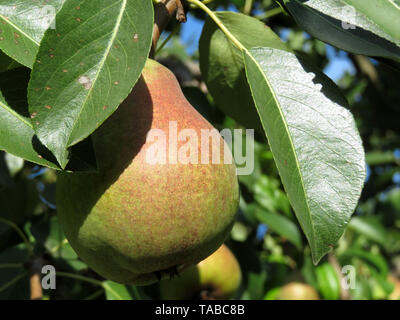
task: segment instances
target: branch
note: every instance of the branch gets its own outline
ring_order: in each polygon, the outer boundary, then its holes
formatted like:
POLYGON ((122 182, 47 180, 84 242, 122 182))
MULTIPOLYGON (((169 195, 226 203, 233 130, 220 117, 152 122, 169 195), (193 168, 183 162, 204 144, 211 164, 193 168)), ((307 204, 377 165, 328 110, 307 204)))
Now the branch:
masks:
POLYGON ((42 300, 43 296, 43 292, 41 283, 41 279, 40 275, 42 267, 44 263, 43 259, 42 258, 38 258, 31 261, 29 270, 30 284, 30 299, 33 300, 42 300))
POLYGON ((382 87, 379 80, 379 75, 375 67, 368 59, 368 58, 362 55, 355 54, 351 54, 350 57, 357 70, 368 78, 378 91, 382 91, 382 87))
POLYGON ((177 10, 176 19, 181 23, 185 23, 187 20, 185 11, 181 0, 175 0, 177 6, 177 10))
MULTIPOLYGON (((176 13, 177 19, 180 14, 178 9, 179 7, 176 0, 164 0, 159 3, 155 4, 155 22, 153 32, 152 47, 150 53, 150 57, 153 58, 154 56, 158 41, 162 32, 167 25, 171 17, 176 13)), ((182 2, 178 0, 178 1, 182 7, 182 2)), ((185 17, 186 20, 186 14, 185 17)), ((183 6, 182 9, 183 11, 183 6)))
POLYGON ((340 284, 340 296, 341 300, 350 300, 350 295, 349 291, 342 286, 343 280, 344 280, 343 275, 341 271, 341 267, 336 257, 333 253, 329 253, 328 256, 328 260, 334 268, 338 276, 340 284))

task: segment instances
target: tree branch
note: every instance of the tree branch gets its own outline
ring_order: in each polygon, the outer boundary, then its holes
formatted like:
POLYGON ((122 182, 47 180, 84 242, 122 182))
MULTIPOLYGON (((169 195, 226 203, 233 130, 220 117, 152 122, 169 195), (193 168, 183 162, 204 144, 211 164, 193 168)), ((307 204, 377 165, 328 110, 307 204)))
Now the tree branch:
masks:
POLYGON ((176 1, 177 0, 165 0, 161 2, 156 4, 155 5, 155 22, 153 32, 152 46, 150 54, 150 57, 153 58, 155 53, 158 41, 162 32, 167 25, 170 19, 177 11, 178 7, 176 1))
POLYGON ((328 260, 334 268, 336 272, 339 279, 340 285, 340 296, 341 300, 348 300, 351 298, 350 295, 349 291, 342 286, 343 280, 344 280, 340 265, 336 257, 333 253, 329 253, 328 256, 328 260))
POLYGON ((181 0, 175 0, 177 6, 177 10, 176 19, 181 23, 185 23, 187 20, 185 11, 181 0))
POLYGON ((40 275, 42 267, 44 263, 42 259, 41 258, 37 258, 32 261, 31 261, 29 270, 30 284, 30 299, 33 300, 42 300, 43 296, 43 292, 41 283, 41 279, 40 275))

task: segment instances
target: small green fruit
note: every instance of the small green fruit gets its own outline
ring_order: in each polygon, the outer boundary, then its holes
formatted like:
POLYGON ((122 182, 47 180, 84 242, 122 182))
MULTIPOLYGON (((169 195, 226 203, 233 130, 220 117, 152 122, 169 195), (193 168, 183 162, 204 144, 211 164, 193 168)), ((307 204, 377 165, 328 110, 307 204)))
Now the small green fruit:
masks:
MULTIPOLYGON (((148 141, 147 136, 151 129, 156 129, 166 135, 166 142, 169 147, 170 123, 176 124, 178 132, 190 128, 199 138, 203 129, 214 129, 186 100, 174 75, 167 69, 153 60, 148 60, 141 78, 130 95, 110 118, 93 134, 93 144, 99 169, 99 173, 60 173, 57 182, 57 205, 60 222, 71 245, 77 253, 91 268, 104 277, 117 282, 139 285, 146 285, 156 282, 161 278, 177 272, 181 267, 197 263, 213 253, 223 242, 231 230, 238 206, 239 196, 238 182, 234 163, 225 163, 223 151, 219 156, 220 163, 212 162, 212 151, 207 160, 192 164, 171 161, 170 154, 166 163, 152 163, 148 158, 156 142, 148 141)), ((193 139, 177 142, 178 151, 185 145, 187 150, 196 151, 201 155, 200 144, 193 139)), ((215 143, 223 150, 225 143, 219 134, 215 143)), ((104 106, 98 105, 100 113, 104 106)))
POLYGON ((280 292, 277 297, 277 300, 319 300, 320 298, 316 290, 312 287, 303 283, 294 282, 286 284, 282 287, 280 292))
POLYGON ((203 299, 229 299, 233 297, 240 285, 242 276, 240 267, 236 258, 226 245, 222 245, 218 250, 195 266, 192 266, 186 270, 177 278, 169 280, 162 280, 160 283, 160 296, 162 299, 175 300, 203 299))

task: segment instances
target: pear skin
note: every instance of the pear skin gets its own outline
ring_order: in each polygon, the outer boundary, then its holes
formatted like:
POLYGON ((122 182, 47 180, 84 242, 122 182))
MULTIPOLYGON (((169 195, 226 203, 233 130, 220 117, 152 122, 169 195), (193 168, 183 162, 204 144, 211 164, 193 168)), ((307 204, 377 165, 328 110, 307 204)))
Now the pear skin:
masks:
POLYGON ((296 282, 292 282, 287 284, 282 287, 278 296, 278 300, 320 300, 320 298, 317 292, 314 288, 307 284, 296 282))
MULTIPOLYGON (((138 285, 146 285, 156 282, 162 278, 173 276, 180 269, 203 260, 221 246, 231 230, 238 207, 239 189, 234 161, 221 151, 216 159, 211 151, 202 163, 176 161, 176 149, 184 155, 197 153, 199 157, 216 145, 225 150, 226 144, 220 135, 203 148, 193 139, 180 139, 175 147, 169 144, 171 122, 179 132, 188 128, 200 138, 203 129, 214 129, 186 100, 174 75, 169 70, 158 63, 149 59, 138 82, 132 92, 116 111, 92 136, 98 167, 98 173, 59 173, 57 183, 57 204, 59 219, 68 240, 81 259, 103 277, 117 282, 138 285), (156 143, 162 145, 163 138, 147 141, 152 128, 165 134, 167 147, 166 162, 162 164, 163 154, 154 152, 156 143)), ((100 113, 104 106, 97 106, 100 113)))

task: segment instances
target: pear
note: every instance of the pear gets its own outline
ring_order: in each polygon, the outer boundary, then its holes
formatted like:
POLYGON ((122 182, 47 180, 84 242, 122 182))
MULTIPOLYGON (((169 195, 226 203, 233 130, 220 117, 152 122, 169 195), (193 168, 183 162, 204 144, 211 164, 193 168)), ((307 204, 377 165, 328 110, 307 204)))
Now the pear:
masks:
POLYGON ((169 280, 162 280, 159 285, 161 299, 174 300, 207 299, 228 299, 233 298, 241 283, 242 276, 240 267, 236 258, 226 245, 222 245, 217 251, 196 265, 184 270, 179 277, 169 280))
POLYGON ((277 297, 277 300, 319 300, 320 298, 317 292, 314 288, 307 284, 298 282, 292 282, 283 286, 280 291, 277 297))
POLYGON ((388 300, 400 300, 400 279, 397 278, 393 275, 389 275, 388 278, 388 282, 389 282, 394 285, 394 287, 388 298, 390 299, 388 300))
POLYGON ((189 265, 196 264, 217 250, 227 237, 232 227, 238 207, 239 191, 235 165, 228 147, 218 132, 216 138, 203 145, 199 142, 203 130, 215 130, 186 100, 174 75, 166 68, 155 61, 149 59, 138 82, 132 92, 113 115, 91 136, 98 166, 98 173, 68 172, 59 172, 57 182, 57 206, 60 223, 71 245, 84 262, 104 278, 121 283, 140 285, 152 284, 165 277, 170 277, 189 265), (175 139, 175 131, 190 133, 185 139, 175 139), (211 149, 216 146, 220 146, 220 153, 215 153, 211 149), (163 146, 168 148, 168 152, 163 152, 163 146))

